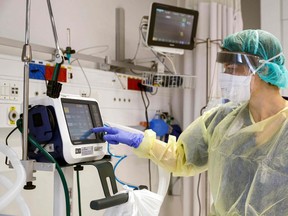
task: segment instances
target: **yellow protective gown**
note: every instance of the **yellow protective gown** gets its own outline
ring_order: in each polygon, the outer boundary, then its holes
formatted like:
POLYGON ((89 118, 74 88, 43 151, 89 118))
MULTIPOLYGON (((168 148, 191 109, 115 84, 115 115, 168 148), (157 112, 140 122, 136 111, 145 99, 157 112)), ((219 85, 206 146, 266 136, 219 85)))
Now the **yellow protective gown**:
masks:
POLYGON ((210 186, 214 202, 212 215, 255 216, 265 215, 269 216, 280 215, 288 216, 288 109, 286 108, 274 115, 260 122, 255 123, 250 114, 247 104, 236 106, 229 103, 207 112, 196 120, 182 133, 177 142, 171 135, 167 144, 156 139, 155 133, 150 130, 146 131, 142 142, 135 152, 138 156, 148 158, 170 171, 175 175, 188 176, 197 174, 208 169, 210 186))

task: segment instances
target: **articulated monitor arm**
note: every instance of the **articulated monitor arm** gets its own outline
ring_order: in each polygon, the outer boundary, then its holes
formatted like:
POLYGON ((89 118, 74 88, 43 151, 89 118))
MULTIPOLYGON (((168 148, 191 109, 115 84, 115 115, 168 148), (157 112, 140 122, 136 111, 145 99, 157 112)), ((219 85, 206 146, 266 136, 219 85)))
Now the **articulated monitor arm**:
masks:
POLYGON ((60 48, 57 34, 56 27, 53 14, 50 0, 47 0, 47 2, 50 18, 56 47, 55 54, 55 58, 56 66, 55 64, 53 75, 51 80, 49 80, 47 87, 47 93, 46 91, 47 96, 51 97, 52 98, 58 98, 60 94, 62 88, 62 84, 58 82, 58 79, 60 71, 61 65, 62 65, 64 61, 64 57, 63 53, 60 48))

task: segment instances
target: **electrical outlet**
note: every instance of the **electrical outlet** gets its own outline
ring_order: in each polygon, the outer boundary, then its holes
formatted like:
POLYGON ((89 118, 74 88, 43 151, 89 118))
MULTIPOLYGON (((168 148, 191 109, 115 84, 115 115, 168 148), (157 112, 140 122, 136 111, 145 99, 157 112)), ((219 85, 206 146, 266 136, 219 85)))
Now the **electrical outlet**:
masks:
POLYGON ((15 84, 10 84, 10 100, 18 100, 19 94, 19 87, 15 84))
POLYGON ((73 79, 73 72, 72 67, 68 66, 67 69, 67 82, 68 82, 73 79))
POLYGON ((80 90, 80 96, 83 97, 88 97, 88 91, 86 90, 80 90))
POLYGON ((20 92, 18 85, 14 83, 4 82, 1 84, 0 85, 0 99, 5 100, 18 100, 19 96, 19 90, 20 92))
POLYGON ((0 99, 4 99, 5 100, 9 99, 10 89, 10 85, 6 82, 5 82, 1 84, 0 89, 0 99))
POLYGON ((125 102, 130 103, 131 101, 131 99, 129 98, 118 98, 114 97, 113 100, 115 102, 122 102, 127 103, 125 102))

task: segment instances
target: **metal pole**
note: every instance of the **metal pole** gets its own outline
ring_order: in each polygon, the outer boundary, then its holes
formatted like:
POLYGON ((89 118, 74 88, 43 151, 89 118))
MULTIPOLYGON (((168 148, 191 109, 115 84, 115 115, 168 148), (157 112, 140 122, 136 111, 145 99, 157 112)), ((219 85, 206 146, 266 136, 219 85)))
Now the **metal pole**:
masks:
MULTIPOLYGON (((207 51, 206 56, 207 54, 206 59, 207 63, 206 67, 206 104, 208 104, 209 100, 209 91, 210 91, 209 87, 211 63, 210 61, 211 57, 211 39, 209 38, 207 38, 206 51, 207 51)), ((208 171, 206 171, 205 174, 205 208, 206 214, 204 215, 209 215, 210 209, 210 190, 208 178, 208 171)))
POLYGON ((209 38, 207 38, 206 49, 206 104, 208 104, 209 100, 209 93, 210 89, 209 88, 210 75, 211 61, 210 63, 211 51, 211 39, 209 38))
POLYGON ((57 34, 56 27, 53 14, 50 0, 47 0, 47 3, 50 16, 51 23, 54 37, 56 48, 56 49, 60 49, 59 43, 58 42, 58 38, 57 34))
POLYGON ((115 31, 116 33, 115 37, 116 39, 116 53, 115 57, 116 61, 121 61, 125 60, 125 12, 123 8, 116 8, 116 21, 115 19, 116 27, 115 31))
POLYGON ((59 42, 57 34, 55 21, 54 18, 51 4, 50 0, 47 0, 47 4, 49 12, 51 23, 52 28, 55 42, 56 49, 55 54, 55 59, 56 63, 61 64, 63 63, 64 59, 63 54, 60 48, 59 42))
POLYGON ((23 47, 22 56, 22 60, 24 63, 24 79, 23 100, 23 130, 22 137, 23 141, 22 148, 22 158, 23 160, 27 160, 28 145, 28 118, 29 98, 29 63, 32 59, 32 55, 31 46, 29 45, 30 33, 30 14, 31 2, 32 1, 28 0, 26 2, 26 17, 25 38, 25 43, 23 47))

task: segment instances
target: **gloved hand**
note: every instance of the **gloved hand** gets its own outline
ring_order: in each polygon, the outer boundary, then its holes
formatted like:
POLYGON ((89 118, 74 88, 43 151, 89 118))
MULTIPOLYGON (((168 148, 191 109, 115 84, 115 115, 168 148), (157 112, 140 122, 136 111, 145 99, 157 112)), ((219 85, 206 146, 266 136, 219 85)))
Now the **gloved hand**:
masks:
POLYGON ((105 132, 107 133, 102 137, 109 143, 112 144, 117 144, 122 143, 132 147, 137 148, 140 144, 141 143, 144 136, 141 134, 128 132, 117 128, 109 127, 96 127, 98 128, 94 128, 93 127, 92 132, 96 133, 105 132))

